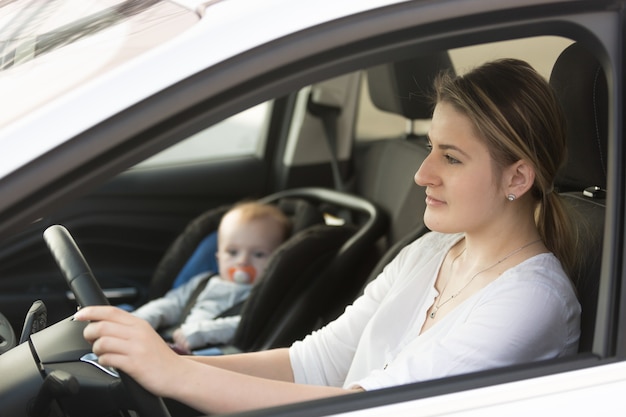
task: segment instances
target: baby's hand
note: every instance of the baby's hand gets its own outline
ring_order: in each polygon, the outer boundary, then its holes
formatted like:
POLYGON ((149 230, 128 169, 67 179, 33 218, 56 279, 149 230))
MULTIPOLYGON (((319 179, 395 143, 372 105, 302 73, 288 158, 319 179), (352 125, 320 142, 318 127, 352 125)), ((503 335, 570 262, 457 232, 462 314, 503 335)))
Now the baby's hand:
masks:
POLYGON ((190 354, 191 352, 189 344, 181 328, 177 328, 172 335, 173 339, 173 346, 174 350, 181 354, 190 354))

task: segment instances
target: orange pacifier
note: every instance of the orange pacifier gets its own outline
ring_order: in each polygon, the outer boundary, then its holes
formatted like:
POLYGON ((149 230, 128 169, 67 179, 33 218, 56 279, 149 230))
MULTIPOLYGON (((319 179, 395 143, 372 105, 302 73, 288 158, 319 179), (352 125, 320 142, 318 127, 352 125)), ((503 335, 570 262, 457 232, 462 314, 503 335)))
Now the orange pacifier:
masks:
POLYGON ((231 281, 242 284, 252 284, 256 276, 256 271, 254 267, 250 266, 239 266, 237 267, 232 267, 228 269, 228 275, 231 281))

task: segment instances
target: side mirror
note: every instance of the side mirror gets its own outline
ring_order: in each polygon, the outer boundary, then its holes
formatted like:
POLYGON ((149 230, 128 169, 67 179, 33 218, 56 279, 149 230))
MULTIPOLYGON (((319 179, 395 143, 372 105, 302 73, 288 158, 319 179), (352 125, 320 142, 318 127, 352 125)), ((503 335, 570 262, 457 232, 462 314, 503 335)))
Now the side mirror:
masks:
POLYGON ((6 317, 0 313, 0 354, 2 354, 16 346, 16 339, 14 331, 6 317))

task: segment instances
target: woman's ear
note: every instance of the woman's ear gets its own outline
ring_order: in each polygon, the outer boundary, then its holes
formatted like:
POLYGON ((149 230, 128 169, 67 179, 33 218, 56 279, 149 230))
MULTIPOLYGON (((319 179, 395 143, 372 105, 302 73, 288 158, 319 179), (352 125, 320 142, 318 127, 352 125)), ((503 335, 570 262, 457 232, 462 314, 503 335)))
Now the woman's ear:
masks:
POLYGON ((530 190, 534 183, 535 177, 534 167, 525 160, 519 160, 508 167, 505 171, 505 196, 514 195, 515 198, 519 198, 529 190, 530 190))

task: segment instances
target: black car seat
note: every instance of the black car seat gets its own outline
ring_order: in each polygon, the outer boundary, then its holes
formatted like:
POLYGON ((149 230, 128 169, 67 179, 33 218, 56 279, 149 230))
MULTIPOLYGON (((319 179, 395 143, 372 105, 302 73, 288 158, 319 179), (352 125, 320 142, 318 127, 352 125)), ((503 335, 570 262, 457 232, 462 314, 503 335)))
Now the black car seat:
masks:
MULTIPOLYGON (((241 320, 232 345, 221 347, 224 352, 257 350, 269 343, 289 344, 298 337, 311 331, 321 312, 353 294, 362 285, 367 272, 343 276, 338 279, 336 274, 342 271, 368 268, 367 251, 374 247, 375 242, 386 230, 386 217, 375 205, 362 198, 331 190, 318 188, 298 188, 275 193, 259 200, 266 203, 277 204, 293 221, 292 236, 273 253, 261 278, 246 301, 223 313, 223 315, 241 314, 241 320), (320 298, 315 298, 315 308, 306 311, 290 312, 290 318, 296 321, 282 333, 280 339, 273 338, 269 341, 276 323, 280 321, 302 294, 310 292, 312 288, 320 291, 320 298), (325 218, 331 217, 338 225, 327 224, 325 218)), ((228 210, 229 206, 210 210, 193 220, 171 246, 156 270, 155 277, 159 286, 168 289, 177 273, 198 244, 206 235, 215 231, 223 214, 228 210)))
POLYGON ((580 239, 579 249, 581 258, 585 261, 572 279, 576 285, 582 309, 579 352, 591 352, 596 319, 604 230, 607 177, 608 107, 608 90, 606 76, 597 58, 581 44, 575 42, 562 52, 555 63, 550 78, 550 83, 555 90, 563 108, 567 122, 568 136, 568 161, 557 176, 555 187, 578 217, 573 226, 578 228, 580 239))

